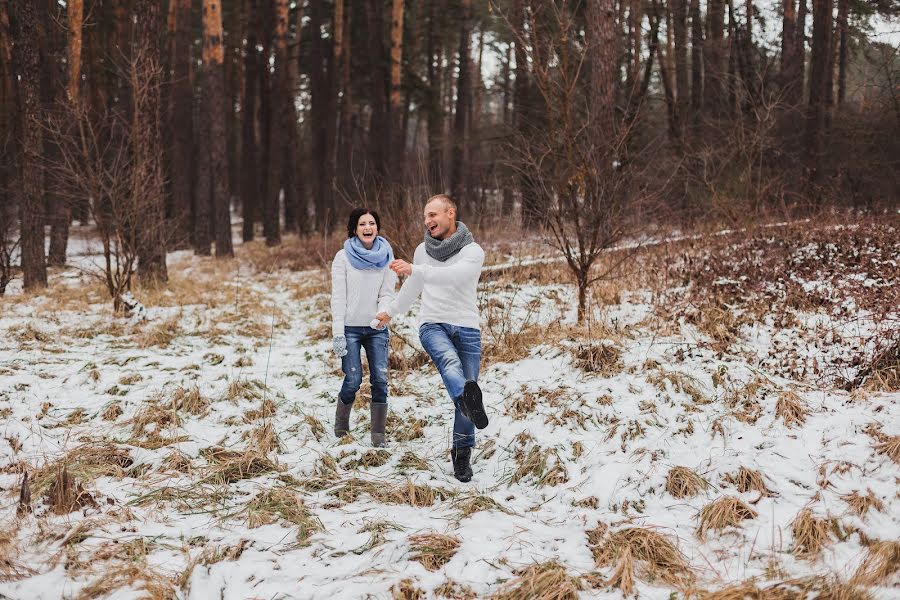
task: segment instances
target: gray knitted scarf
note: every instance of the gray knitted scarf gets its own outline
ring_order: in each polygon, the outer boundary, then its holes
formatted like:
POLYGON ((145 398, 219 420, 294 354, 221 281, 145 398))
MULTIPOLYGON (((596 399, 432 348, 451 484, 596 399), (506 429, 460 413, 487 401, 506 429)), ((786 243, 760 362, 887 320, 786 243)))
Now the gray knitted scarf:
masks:
POLYGON ((473 235, 463 222, 457 221, 457 231, 449 237, 443 240, 439 240, 433 237, 430 232, 426 230, 424 240, 425 248, 428 255, 434 259, 443 262, 459 253, 463 247, 475 241, 473 235))

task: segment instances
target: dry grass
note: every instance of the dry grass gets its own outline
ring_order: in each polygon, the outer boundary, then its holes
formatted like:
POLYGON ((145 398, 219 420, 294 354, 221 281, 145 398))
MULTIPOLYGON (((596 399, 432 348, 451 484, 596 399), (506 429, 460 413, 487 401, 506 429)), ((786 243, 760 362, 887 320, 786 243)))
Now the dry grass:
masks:
POLYGON ((666 370, 658 370, 647 375, 647 380, 658 389, 661 391, 668 391, 668 386, 671 386, 674 391, 688 395, 695 404, 707 404, 711 401, 701 390, 702 385, 698 380, 690 375, 676 371, 666 370))
POLYGON ((200 393, 199 387, 185 388, 179 386, 175 389, 170 400, 170 405, 173 410, 188 413, 195 416, 202 416, 208 413, 211 401, 200 393))
POLYGON ((131 419, 132 433, 135 437, 140 437, 145 435, 160 436, 164 429, 177 427, 181 425, 182 419, 173 404, 165 405, 161 402, 161 398, 157 396, 146 401, 143 408, 131 419))
POLYGON ((73 449, 59 459, 36 470, 31 477, 31 490, 34 497, 42 496, 50 487, 57 478, 57 473, 65 467, 69 476, 84 484, 104 476, 119 478, 125 477, 125 470, 133 465, 133 461, 128 450, 114 445, 105 444, 83 444, 73 449))
POLYGON ((614 573, 609 584, 621 588, 626 595, 630 594, 636 577, 648 582, 660 581, 682 589, 690 585, 694 580, 694 576, 684 556, 671 538, 651 528, 637 527, 630 527, 611 532, 604 523, 597 528, 588 532, 588 540, 597 566, 601 568, 615 566, 614 573))
POLYGON ((456 536, 436 533, 426 533, 409 536, 410 547, 413 552, 409 559, 421 563, 428 571, 437 571, 452 559, 461 544, 460 538, 456 536))
POLYGON ((856 490, 848 494, 841 495, 841 498, 848 506, 853 513, 860 517, 864 517, 869 511, 873 509, 880 512, 884 512, 885 508, 884 504, 874 493, 871 489, 867 489, 867 493, 864 497, 856 490))
POLYGON ((211 464, 205 470, 207 474, 202 482, 224 485, 265 475, 280 470, 279 466, 263 454, 252 448, 240 452, 227 450, 217 447, 203 449, 201 453, 211 464))
POLYGON ((426 420, 418 418, 411 414, 407 415, 405 420, 393 412, 389 412, 386 424, 386 430, 389 434, 390 438, 398 442, 405 442, 415 440, 424 437, 424 428, 427 424, 426 420))
POLYGON ((736 474, 728 474, 724 479, 729 483, 735 486, 738 492, 745 493, 752 491, 756 491, 763 496, 769 497, 774 495, 772 491, 768 489, 763 476, 759 471, 740 466, 736 474))
POLYGON ((423 600, 426 596, 425 592, 415 586, 415 584, 412 579, 407 578, 402 580, 390 588, 393 600, 423 600))
POLYGON ((153 346, 160 348, 167 348, 176 339, 185 334, 180 325, 181 316, 179 315, 170 318, 162 322, 146 326, 143 331, 141 336, 140 347, 145 348, 153 346))
POLYGON ((720 530, 730 527, 739 527, 743 520, 756 518, 759 514, 735 496, 724 496, 702 507, 697 516, 698 524, 696 530, 697 535, 701 540, 705 539, 707 533, 711 530, 720 530))
POLYGON ((527 388, 523 385, 519 394, 514 397, 503 413, 510 416, 515 420, 520 420, 536 411, 538 395, 527 390, 527 388))
POLYGON ((101 413, 102 419, 106 421, 114 421, 123 414, 123 410, 121 406, 118 402, 113 402, 105 407, 101 413))
POLYGON ((786 427, 791 427, 795 425, 804 425, 808 414, 808 409, 803 401, 797 393, 792 391, 785 391, 780 394, 776 404, 776 415, 782 419, 786 427))
POLYGON ((596 341, 592 340, 584 345, 580 345, 574 350, 575 362, 579 367, 588 372, 597 374, 603 377, 611 377, 621 372, 624 367, 621 349, 609 340, 596 341))
POLYGON ((275 453, 280 453, 283 449, 283 445, 271 421, 268 421, 254 429, 246 432, 242 435, 242 439, 246 440, 249 446, 254 448, 264 454, 275 453))
POLYGON ((376 520, 366 523, 359 531, 359 533, 369 533, 370 537, 367 543, 352 551, 356 554, 362 554, 375 547, 379 546, 387 541, 386 534, 389 531, 402 531, 403 527, 395 523, 384 520, 376 520))
POLYGON ((261 419, 268 419, 275 415, 276 411, 276 406, 273 400, 269 397, 264 397, 260 403, 258 408, 251 409, 245 412, 242 418, 243 422, 249 424, 261 419))
POLYGON ((247 504, 246 510, 249 527, 253 528, 274 523, 280 520, 286 521, 294 525, 297 529, 297 541, 302 544, 306 544, 311 536, 324 530, 324 526, 305 504, 297 492, 286 488, 278 488, 265 491, 257 496, 247 504))
POLYGON ((667 475, 665 488, 668 493, 674 497, 679 499, 695 496, 708 487, 706 481, 690 468, 682 466, 676 466, 669 470, 667 475))
POLYGON ((141 598, 149 600, 173 600, 177 597, 175 585, 172 579, 149 567, 145 562, 134 564, 125 564, 118 568, 108 570, 80 591, 74 600, 91 600, 102 598, 113 597, 116 591, 125 588, 135 589, 142 592, 141 598))
POLYGON ((884 441, 874 446, 876 453, 887 457, 896 464, 900 465, 900 435, 895 436, 890 436, 884 441))
POLYGON ((382 449, 373 449, 365 452, 359 459, 348 461, 345 468, 349 469, 380 467, 387 463, 391 457, 390 451, 382 449))
POLYGON ((429 465, 427 461, 410 451, 406 451, 401 457, 397 464, 397 468, 402 472, 413 471, 429 471, 429 465))
POLYGON ((891 585, 895 587, 900 583, 900 541, 888 541, 876 540, 868 543, 866 554, 850 581, 855 584, 867 586, 874 586, 891 585))
POLYGON ((514 455, 517 466, 508 479, 508 484, 512 485, 522 480, 530 478, 536 487, 555 486, 568 481, 568 474, 564 464, 556 449, 552 448, 542 449, 536 444, 532 444, 530 448, 518 448, 514 455))
POLYGON ((816 518, 809 507, 804 507, 796 516, 791 524, 791 528, 794 540, 794 553, 800 556, 808 558, 816 557, 828 542, 831 523, 829 519, 816 518))
POLYGON ((357 501, 360 496, 365 493, 378 502, 393 504, 405 504, 416 507, 432 506, 436 500, 444 500, 451 497, 451 493, 446 490, 425 485, 418 485, 409 480, 404 483, 395 485, 378 481, 370 481, 357 478, 352 478, 344 482, 339 486, 328 493, 340 501, 350 503, 357 501))
POLYGON ((452 600, 475 600, 479 597, 470 587, 455 581, 448 579, 441 585, 434 589, 434 594, 439 597, 444 598, 448 598, 452 600))
POLYGON ((751 580, 729 585, 716 591, 704 591, 696 594, 697 600, 809 600, 813 598, 817 600, 872 600, 872 596, 866 591, 852 584, 844 583, 834 578, 819 576, 812 576, 807 578, 788 580, 760 587, 756 581, 751 580))
POLYGON ((579 592, 584 589, 584 585, 578 577, 569 575, 564 566, 554 560, 538 563, 516 572, 517 577, 503 585, 498 591, 489 598, 493 600, 578 600, 579 592))
POLYGON ((488 510, 495 510, 507 514, 514 514, 510 510, 504 507, 488 496, 477 494, 473 494, 457 497, 453 502, 454 507, 460 511, 462 517, 467 517, 475 513, 488 510))

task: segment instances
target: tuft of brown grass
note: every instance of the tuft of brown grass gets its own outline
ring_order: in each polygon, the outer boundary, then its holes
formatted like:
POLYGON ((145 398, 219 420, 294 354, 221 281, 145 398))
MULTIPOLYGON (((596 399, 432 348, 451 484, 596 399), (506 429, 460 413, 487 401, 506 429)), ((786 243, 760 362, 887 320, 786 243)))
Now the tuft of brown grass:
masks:
POLYGON ((273 400, 269 396, 262 399, 258 408, 251 409, 245 412, 242 418, 243 422, 249 424, 261 419, 268 419, 275 415, 276 411, 276 406, 273 400))
POLYGON ((896 464, 900 465, 900 435, 886 437, 888 438, 884 441, 874 446, 877 454, 884 455, 886 456, 896 464))
POLYGON ((738 492, 745 493, 752 491, 756 491, 762 495, 768 497, 774 495, 772 491, 768 489, 762 474, 758 471, 741 466, 736 474, 730 474, 725 477, 726 481, 735 486, 738 492))
POLYGON ((418 485, 409 480, 401 484, 392 485, 381 482, 353 478, 345 481, 339 486, 328 493, 342 502, 355 502, 364 492, 378 502, 393 504, 407 504, 414 507, 432 506, 436 500, 444 500, 449 498, 453 495, 446 490, 426 485, 418 485))
POLYGON ((477 494, 471 494, 458 497, 453 501, 453 506, 460 511, 462 517, 466 517, 478 512, 489 510, 494 510, 508 514, 513 514, 510 510, 504 507, 488 496, 477 494))
POLYGON ((523 448, 517 449, 514 455, 517 466, 508 479, 508 484, 512 485, 527 478, 532 478, 536 487, 555 486, 568 481, 568 474, 564 464, 555 448, 541 449, 536 443, 527 450, 523 448))
POLYGON ((791 427, 795 425, 804 425, 808 414, 808 409, 803 401, 797 393, 789 390, 780 394, 776 404, 776 415, 782 419, 786 427, 791 427))
POLYGON ((418 418, 411 414, 407 416, 405 420, 393 412, 390 412, 387 419, 386 428, 391 438, 399 442, 405 442, 415 440, 424 437, 424 428, 427 424, 426 420, 418 418))
POLYGON ((169 318, 164 321, 145 328, 143 334, 140 345, 142 349, 152 346, 163 348, 167 348, 173 341, 184 333, 180 325, 180 315, 169 318))
POLYGON ((518 600, 526 598, 530 600, 578 600, 579 592, 585 588, 579 577, 569 575, 564 566, 555 560, 542 563, 537 563, 516 572, 517 577, 503 585, 498 591, 489 598, 493 600, 518 600))
POLYGON ((311 432, 317 441, 321 441, 326 434, 326 429, 319 419, 317 419, 314 415, 308 414, 303 418, 309 427, 311 432))
POLYGON ((250 446, 264 454, 268 454, 273 452, 278 453, 283 450, 283 445, 271 421, 268 421, 260 426, 243 434, 242 439, 247 440, 250 446))
POLYGON ((661 581, 676 587, 683 588, 691 584, 695 579, 686 559, 671 538, 651 528, 639 527, 630 527, 610 532, 606 524, 601 523, 597 528, 588 532, 588 539, 597 567, 616 566, 610 584, 621 588, 626 595, 630 594, 636 576, 648 582, 661 581))
POLYGON ((425 592, 415 586, 415 584, 412 579, 406 578, 397 583, 390 588, 393 600, 423 600, 426 596, 425 592))
POLYGON ((515 420, 521 420, 531 413, 535 412, 537 405, 537 395, 527 390, 525 386, 523 385, 519 395, 516 395, 508 405, 504 414, 510 416, 515 420))
POLYGON ((720 530, 730 527, 738 527, 743 520, 756 518, 759 514, 735 496, 724 496, 702 507, 697 516, 698 523, 696 533, 701 540, 705 539, 707 532, 711 530, 720 530))
POLYGON ((816 518, 809 507, 804 507, 796 516, 791 524, 791 528, 794 540, 794 553, 800 556, 810 558, 817 556, 828 541, 831 522, 827 519, 816 518))
POLYGON ((31 489, 34 497, 43 495, 50 487, 57 478, 57 474, 61 469, 65 468, 69 476, 82 483, 86 483, 103 476, 121 478, 125 476, 125 470, 133 465, 133 461, 128 450, 109 443, 102 444, 85 444, 75 447, 59 459, 36 470, 31 479, 31 489))
POLYGON ((578 346, 574 352, 577 365, 585 371, 598 374, 603 377, 611 377, 621 372, 624 366, 621 349, 609 340, 599 341, 592 341, 584 345, 578 346))
POLYGON ((418 456, 410 451, 406 451, 401 457, 396 467, 402 472, 417 470, 422 471, 428 471, 429 467, 428 463, 425 459, 418 456))
POLYGON ((751 580, 729 585, 716 591, 704 591, 697 594, 698 600, 807 600, 811 598, 818 600, 873 600, 872 596, 865 590, 857 587, 851 583, 845 583, 833 578, 817 576, 805 578, 782 581, 763 587, 759 586, 756 581, 751 580))
POLYGON ((896 585, 900 584, 900 545, 900 541, 887 541, 877 540, 868 542, 866 554, 850 581, 851 583, 865 586, 896 585))
POLYGON ((175 471, 182 473, 189 473, 193 470, 193 465, 190 457, 177 450, 172 450, 163 462, 161 466, 161 470, 175 471))
POLYGON ((677 392, 687 394, 695 404, 707 404, 712 401, 701 391, 701 384, 697 379, 685 373, 668 370, 659 370, 649 374, 646 379, 658 389, 663 392, 667 391, 669 384, 677 392))
POLYGON ((106 421, 114 421, 123 414, 123 410, 121 406, 118 402, 113 402, 105 407, 101 413, 102 419, 106 421))
POLYGON ((707 487, 706 481, 690 468, 682 466, 676 466, 669 470, 666 479, 666 491, 675 498, 684 498, 696 496, 707 487))
POLYGON ((476 600, 478 597, 474 590, 467 586, 448 578, 444 583, 434 589, 435 595, 442 598, 448 598, 452 600, 476 600))
POLYGON ((324 526, 305 504, 299 494, 292 490, 284 488, 277 488, 264 491, 248 503, 246 509, 249 528, 253 528, 274 523, 280 520, 286 521, 294 525, 297 529, 297 541, 302 544, 306 544, 311 536, 324 530, 324 526))
POLYGON ((461 543, 460 537, 437 533, 432 533, 415 534, 409 538, 410 547, 413 552, 410 559, 420 563, 429 571, 436 571, 449 562, 457 551, 461 543))
POLYGON ((841 498, 848 506, 853 513, 860 517, 864 517, 869 511, 873 509, 880 512, 884 512, 885 508, 883 503, 874 493, 871 489, 867 489, 867 493, 864 497, 856 490, 848 494, 841 495, 841 498))
POLYGON ((186 412, 195 416, 202 416, 209 412, 210 400, 206 397, 202 396, 197 386, 187 389, 179 386, 173 393, 170 402, 173 410, 186 412))
POLYGON ((384 520, 375 520, 367 523, 357 532, 362 533, 369 533, 370 537, 367 543, 352 551, 358 555, 372 549, 386 542, 386 533, 389 531, 402 531, 403 527, 395 523, 384 520))
POLYGON ((391 454, 388 450, 380 449, 372 449, 365 452, 359 459, 350 461, 346 465, 347 469, 369 468, 382 466, 390 460, 391 454))
POLYGON ((173 405, 166 406, 161 403, 158 398, 152 398, 147 401, 142 409, 131 419, 132 433, 136 438, 146 435, 160 437, 163 429, 179 427, 183 420, 173 405))
POLYGON ((259 453, 256 449, 248 449, 241 452, 227 450, 217 447, 202 449, 201 454, 212 464, 206 469, 207 475, 202 482, 224 485, 232 483, 245 479, 250 479, 281 470, 279 466, 263 454, 259 453))

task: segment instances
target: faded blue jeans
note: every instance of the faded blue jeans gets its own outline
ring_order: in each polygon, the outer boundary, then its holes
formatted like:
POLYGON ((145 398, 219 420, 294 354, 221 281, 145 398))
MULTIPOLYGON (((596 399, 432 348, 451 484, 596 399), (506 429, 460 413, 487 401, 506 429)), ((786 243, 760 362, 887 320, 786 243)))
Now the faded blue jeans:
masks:
POLYGON ((389 333, 387 327, 377 330, 367 326, 345 326, 344 333, 347 345, 347 353, 342 359, 342 370, 345 376, 339 395, 339 400, 345 404, 352 404, 361 385, 362 379, 361 349, 365 349, 369 369, 372 394, 372 403, 386 403, 388 390, 388 361, 389 333))
POLYGON ((459 411, 459 401, 467 380, 477 380, 480 368, 481 350, 481 341, 480 330, 441 323, 425 323, 420 327, 419 336, 423 347, 437 367, 449 395, 455 406, 455 414, 453 432, 453 448, 473 447, 475 443, 475 425, 459 411))

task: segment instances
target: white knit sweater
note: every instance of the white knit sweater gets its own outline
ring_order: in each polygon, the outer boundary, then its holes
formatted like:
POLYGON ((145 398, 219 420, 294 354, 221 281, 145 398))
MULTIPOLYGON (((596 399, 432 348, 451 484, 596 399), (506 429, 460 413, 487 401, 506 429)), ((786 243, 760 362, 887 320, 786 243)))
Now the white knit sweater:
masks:
POLYGON ((351 267, 343 249, 336 254, 331 266, 332 282, 331 304, 332 318, 332 336, 344 335, 344 326, 369 326, 376 314, 387 310, 388 305, 394 300, 397 275, 387 267, 380 270, 362 270, 351 267))
POLYGON ((443 262, 433 259, 427 254, 424 244, 420 244, 415 251, 412 274, 404 283, 395 300, 390 304, 387 313, 393 317, 407 312, 421 292, 422 299, 418 317, 418 325, 426 323, 443 323, 476 329, 480 329, 480 317, 477 300, 477 286, 485 256, 482 248, 478 244, 472 243, 465 246, 454 256, 443 262))

